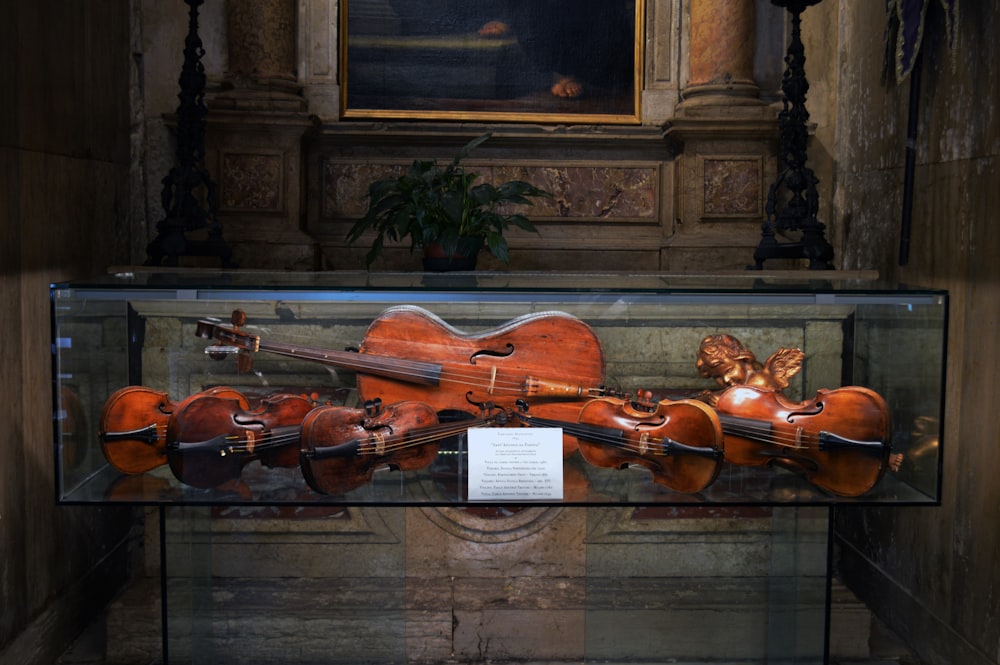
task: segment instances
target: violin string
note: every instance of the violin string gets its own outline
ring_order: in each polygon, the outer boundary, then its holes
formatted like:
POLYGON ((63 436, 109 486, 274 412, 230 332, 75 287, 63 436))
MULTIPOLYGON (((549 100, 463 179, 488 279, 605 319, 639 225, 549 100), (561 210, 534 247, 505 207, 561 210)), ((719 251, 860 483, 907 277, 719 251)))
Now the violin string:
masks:
MULTIPOLYGON (((807 449, 813 447, 808 440, 814 436, 812 432, 804 429, 795 434, 776 432, 769 424, 753 425, 742 422, 738 424, 725 424, 724 429, 725 433, 744 437, 779 446, 800 449, 807 449)), ((255 451, 284 445, 294 442, 299 438, 298 433, 282 436, 272 436, 253 447, 255 451)), ((244 443, 249 447, 250 437, 226 437, 226 442, 232 447, 237 447, 244 443)), ((158 440, 166 437, 167 426, 154 423, 147 427, 153 427, 158 440)), ((617 443, 617 439, 608 438, 598 442, 605 445, 616 445, 624 449, 629 447, 617 443)), ((105 435, 113 435, 120 436, 123 432, 106 432, 105 435)), ((421 441, 410 445, 422 445, 421 441)), ((592 440, 596 437, 590 436, 587 440, 592 440)), ((535 422, 540 420, 532 417, 535 422)), ((245 451, 239 448, 240 453, 245 451)))
POLYGON ((149 441, 142 441, 140 433, 149 429, 153 428, 157 439, 165 439, 167 432, 167 426, 154 423, 138 430, 118 431, 109 431, 105 428, 100 429, 100 436, 105 439, 108 437, 113 437, 119 441, 138 440, 149 445, 149 441), (136 434, 133 440, 124 437, 128 434, 136 434))
MULTIPOLYGON (((494 366, 485 366, 479 371, 471 371, 465 367, 440 365, 424 361, 390 357, 367 353, 341 352, 334 353, 328 350, 314 349, 306 347, 296 347, 294 352, 283 349, 277 344, 261 343, 261 350, 282 355, 286 355, 338 366, 348 366, 363 372, 366 368, 373 375, 384 374, 387 370, 395 374, 409 375, 416 379, 432 377, 476 388, 485 389, 491 394, 499 390, 520 396, 525 393, 524 379, 507 379, 499 368, 494 375, 494 366), (351 360, 335 361, 336 357, 345 358, 344 354, 349 354, 351 360)), ((584 388, 599 388, 596 386, 580 386, 584 388)))
MULTIPOLYGON (((633 442, 627 439, 597 434, 586 428, 586 423, 581 423, 578 427, 576 424, 537 418, 529 416, 527 422, 532 423, 538 422, 539 426, 533 424, 529 426, 554 427, 562 427, 568 434, 584 441, 592 442, 609 447, 635 453, 639 455, 647 454, 661 454, 666 455, 679 452, 670 450, 670 445, 675 442, 667 437, 659 439, 652 439, 642 444, 633 442), (660 453, 656 451, 665 451, 660 453)), ((715 448, 685 444, 700 450, 715 450, 715 448)))
MULTIPOLYGON (((376 444, 374 438, 370 437, 360 444, 362 454, 374 454, 376 447, 381 448, 383 454, 406 448, 420 445, 458 434, 471 427, 480 427, 495 420, 496 416, 479 420, 462 421, 458 423, 440 424, 408 432, 407 431, 384 438, 381 445, 376 444), (371 448, 368 452, 364 447, 371 448)), ((251 437, 241 437, 237 435, 227 436, 225 440, 227 453, 249 452, 258 452, 299 442, 301 438, 301 431, 275 435, 267 432, 261 433, 262 441, 250 447, 251 437)))
POLYGON ((359 454, 366 455, 382 455, 402 449, 422 445, 455 435, 472 428, 487 426, 495 422, 496 416, 481 419, 464 421, 454 423, 440 424, 389 436, 378 442, 370 438, 359 444, 359 454))
POLYGON ((783 433, 779 430, 777 434, 769 424, 753 425, 741 423, 737 425, 723 423, 723 433, 747 438, 782 447, 798 449, 809 449, 818 448, 818 445, 814 443, 815 433, 802 428, 795 433, 783 433))

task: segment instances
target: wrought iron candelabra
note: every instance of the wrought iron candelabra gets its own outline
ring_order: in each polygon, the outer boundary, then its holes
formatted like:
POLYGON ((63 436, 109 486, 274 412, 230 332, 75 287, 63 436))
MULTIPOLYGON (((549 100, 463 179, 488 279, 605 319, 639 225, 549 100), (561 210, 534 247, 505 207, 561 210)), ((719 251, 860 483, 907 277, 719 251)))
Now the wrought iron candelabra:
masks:
POLYGON ((817 218, 819 199, 816 186, 819 182, 811 169, 806 166, 809 116, 804 103, 809 86, 804 67, 805 58, 801 35, 801 13, 808 7, 816 4, 822 0, 772 0, 773 4, 784 8, 791 14, 791 37, 785 58, 786 68, 782 80, 783 108, 779 115, 780 161, 784 166, 769 190, 765 209, 766 219, 762 226, 762 237, 754 255, 755 269, 762 270, 764 261, 770 259, 809 259, 809 269, 832 269, 833 248, 824 236, 825 227, 817 218), (778 234, 795 238, 789 241, 778 241, 778 234), (779 199, 784 199, 784 205, 779 207, 779 199))
POLYGON ((189 23, 184 52, 184 60, 179 80, 180 89, 176 131, 176 163, 162 181, 161 199, 165 216, 157 225, 157 235, 147 247, 147 265, 177 266, 180 255, 219 256, 223 267, 235 267, 231 262, 231 249, 222 237, 222 227, 216 218, 217 204, 216 186, 204 165, 207 108, 204 101, 206 82, 205 72, 201 60, 204 50, 198 31, 198 9, 205 0, 183 0, 189 7, 189 23), (205 238, 196 240, 189 238, 187 233, 205 230, 205 238))

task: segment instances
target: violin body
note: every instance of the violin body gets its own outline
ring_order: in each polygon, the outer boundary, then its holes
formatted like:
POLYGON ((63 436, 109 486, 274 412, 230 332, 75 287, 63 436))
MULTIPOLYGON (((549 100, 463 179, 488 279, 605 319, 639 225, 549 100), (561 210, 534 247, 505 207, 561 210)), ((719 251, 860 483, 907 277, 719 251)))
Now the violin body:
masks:
POLYGON ((801 402, 790 401, 778 392, 747 386, 734 386, 721 392, 715 407, 719 414, 725 436, 725 459, 733 464, 753 466, 778 465, 800 473, 816 486, 841 496, 860 496, 875 486, 883 476, 889 461, 891 429, 890 411, 883 398, 871 389, 853 386, 818 391, 813 399, 801 402))
POLYGON ((620 469, 633 464, 649 469, 655 482, 682 493, 697 493, 713 483, 720 473, 723 461, 723 434, 720 422, 714 411, 702 402, 691 400, 656 403, 649 408, 624 399, 602 398, 589 401, 582 409, 579 418, 580 424, 618 430, 622 438, 612 444, 610 439, 582 435, 578 436, 582 457, 595 466, 620 469))
POLYGON ((439 422, 437 414, 431 406, 418 401, 400 401, 377 409, 324 406, 313 409, 302 422, 299 459, 304 477, 311 488, 322 494, 341 494, 370 482, 376 469, 388 467, 395 470, 414 470, 428 467, 438 452, 440 440, 446 436, 459 433, 459 429, 451 429, 439 436, 435 427, 439 422))
POLYGON ((574 437, 585 460, 592 465, 605 468, 622 469, 633 464, 651 470, 654 482, 677 492, 695 493, 709 486, 719 475, 723 461, 723 434, 718 417, 712 409, 702 402, 691 400, 651 403, 642 403, 613 397, 593 398, 576 406, 571 421, 568 417, 571 404, 546 404, 530 407, 530 415, 522 415, 522 421, 531 426, 561 427, 565 436, 574 437), (558 413, 563 419, 552 419, 558 413))
POLYGON ((269 467, 294 467, 298 465, 298 448, 301 422, 315 405, 304 396, 281 394, 264 399, 255 407, 247 408, 244 401, 225 396, 214 395, 190 397, 178 404, 169 419, 166 430, 166 457, 171 470, 182 483, 201 488, 214 488, 240 478, 244 466, 256 460, 269 467))
POLYGON ((578 422, 587 426, 617 430, 621 438, 616 440, 584 434, 578 436, 581 453, 585 460, 596 466, 621 469, 631 465, 641 466, 651 471, 655 482, 681 493, 693 493, 706 489, 718 476, 723 462, 723 435, 718 419, 709 406, 696 401, 660 402, 648 409, 627 400, 611 398, 590 400, 581 411, 578 422))
MULTIPOLYGON (((141 386, 128 386, 115 391, 106 401, 101 413, 98 437, 104 454, 109 463, 118 470, 127 474, 144 473, 167 463, 166 450, 166 430, 169 419, 177 405, 169 397, 167 393, 141 386)), ((194 396, 213 395, 239 400, 245 409, 249 407, 247 400, 236 390, 226 387, 216 387, 194 396)))

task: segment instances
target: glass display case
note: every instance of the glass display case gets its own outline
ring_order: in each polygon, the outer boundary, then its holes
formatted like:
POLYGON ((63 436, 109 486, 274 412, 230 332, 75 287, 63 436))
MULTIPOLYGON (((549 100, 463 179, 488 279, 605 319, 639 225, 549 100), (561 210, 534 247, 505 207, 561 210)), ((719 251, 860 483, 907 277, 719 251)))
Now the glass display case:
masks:
POLYGON ((841 633, 864 645, 864 622, 844 626, 834 596, 832 513, 838 505, 937 505, 940 501, 942 424, 948 297, 944 291, 880 284, 833 272, 688 276, 648 274, 151 272, 132 270, 51 286, 57 502, 77 504, 129 503, 155 506, 160 529, 147 529, 147 557, 159 557, 163 663, 634 662, 826 662, 841 633))
POLYGON ((682 276, 654 274, 161 272, 134 270, 51 286, 57 500, 66 503, 436 506, 518 504, 567 506, 933 504, 939 502, 947 293, 821 273, 682 276))

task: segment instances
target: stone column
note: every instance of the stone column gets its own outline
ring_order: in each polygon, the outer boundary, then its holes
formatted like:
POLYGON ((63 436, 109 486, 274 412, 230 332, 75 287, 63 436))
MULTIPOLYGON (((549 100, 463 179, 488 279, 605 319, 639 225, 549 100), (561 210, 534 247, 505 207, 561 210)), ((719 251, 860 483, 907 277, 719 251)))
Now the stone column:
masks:
MULTIPOLYGON (((700 97, 744 97, 757 98, 760 92, 754 78, 755 24, 756 15, 754 0, 691 0, 690 10, 689 63, 689 81, 682 93, 684 99, 693 101, 700 97)), ((703 103, 709 100, 696 100, 703 103)))
POLYGON ((295 0, 227 0, 226 7, 228 50, 228 64, 227 79, 239 86, 287 87, 296 81, 295 65, 296 55, 296 13, 295 0))

